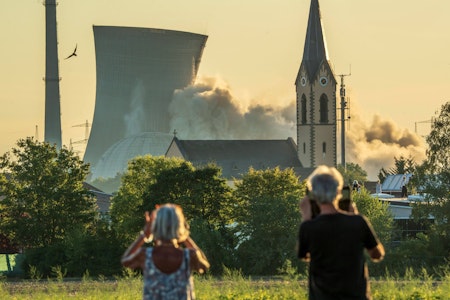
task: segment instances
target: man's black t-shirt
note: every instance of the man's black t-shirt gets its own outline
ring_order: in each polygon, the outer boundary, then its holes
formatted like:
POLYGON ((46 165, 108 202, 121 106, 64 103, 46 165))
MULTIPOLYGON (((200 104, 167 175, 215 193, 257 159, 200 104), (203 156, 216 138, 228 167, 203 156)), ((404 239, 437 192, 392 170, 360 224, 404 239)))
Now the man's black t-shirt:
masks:
POLYGON ((376 247, 378 243, 377 238, 368 220, 360 215, 339 213, 335 214, 320 215, 314 219, 301 223, 299 237, 299 258, 304 258, 310 253, 309 282, 309 299, 369 299, 368 274, 364 256, 364 248, 369 249, 376 247))

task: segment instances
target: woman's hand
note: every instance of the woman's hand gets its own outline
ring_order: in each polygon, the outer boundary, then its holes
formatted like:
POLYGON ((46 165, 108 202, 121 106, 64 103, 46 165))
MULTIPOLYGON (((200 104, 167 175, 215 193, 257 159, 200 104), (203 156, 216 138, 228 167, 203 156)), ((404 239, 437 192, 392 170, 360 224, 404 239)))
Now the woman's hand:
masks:
POLYGON ((155 209, 150 213, 147 210, 145 213, 145 224, 143 230, 144 234, 146 239, 149 239, 151 237, 152 233, 152 225, 155 220, 156 220, 157 210, 159 207, 159 205, 157 205, 155 209))
POLYGON ((145 237, 145 238, 149 238, 152 233, 151 230, 152 221, 152 217, 148 211, 146 211, 145 214, 145 224, 143 230, 145 237))

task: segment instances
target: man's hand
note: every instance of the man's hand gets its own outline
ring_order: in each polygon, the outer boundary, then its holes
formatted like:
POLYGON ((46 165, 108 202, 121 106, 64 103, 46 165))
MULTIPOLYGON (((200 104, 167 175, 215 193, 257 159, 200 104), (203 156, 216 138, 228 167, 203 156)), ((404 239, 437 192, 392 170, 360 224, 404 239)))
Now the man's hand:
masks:
POLYGON ((300 210, 302 217, 302 221, 312 220, 312 212, 310 200, 308 197, 309 196, 305 196, 300 202, 299 204, 300 210))

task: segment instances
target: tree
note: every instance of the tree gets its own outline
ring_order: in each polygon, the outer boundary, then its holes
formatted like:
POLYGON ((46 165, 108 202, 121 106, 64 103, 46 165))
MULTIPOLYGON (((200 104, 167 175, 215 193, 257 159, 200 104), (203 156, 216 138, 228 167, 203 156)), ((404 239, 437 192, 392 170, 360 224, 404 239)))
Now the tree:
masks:
POLYGON ((356 205, 359 213, 363 215, 369 219, 374 229, 382 243, 386 244, 390 242, 391 238, 392 230, 394 225, 393 220, 393 216, 389 209, 389 204, 371 196, 367 190, 364 187, 360 192, 352 191, 352 199, 356 205))
POLYGON ((47 143, 41 143, 31 138, 27 138, 17 141, 17 147, 0 157, 0 196, 5 197, 1 200, 0 209, 0 229, 7 237, 21 248, 32 248, 48 246, 63 240, 66 235, 76 227, 85 229, 93 225, 97 216, 95 199, 91 193, 83 187, 83 182, 89 172, 89 165, 85 164, 71 151, 65 148, 58 151, 55 146, 47 143))
POLYGON ((189 220, 199 219, 203 220, 212 228, 219 227, 230 224, 232 217, 232 209, 231 188, 226 184, 226 180, 221 177, 221 169, 215 165, 209 165, 196 169, 188 162, 183 162, 181 165, 161 171, 157 176, 157 180, 153 184, 149 185, 143 197, 144 201, 142 211, 148 210, 152 210, 156 204, 167 203, 173 203, 181 205, 186 216, 189 220))
MULTIPOLYGON (((378 199, 370 196, 369 192, 363 187, 360 192, 352 191, 352 199, 356 205, 360 214, 364 216, 369 220, 382 244, 387 248, 387 252, 390 253, 390 244, 394 227, 394 221, 393 216, 389 209, 389 204, 378 199)), ((379 276, 384 275, 385 269, 397 262, 390 260, 388 256, 384 261, 379 264, 373 264, 369 261, 369 267, 371 275, 379 276)))
POLYGON ((218 166, 211 164, 202 167, 196 168, 189 162, 184 162, 180 165, 163 170, 157 175, 154 183, 149 185, 143 196, 144 203, 141 212, 153 210, 156 204, 169 203, 174 203, 181 206, 190 225, 192 235, 199 245, 204 251, 211 263, 211 273, 221 273, 223 266, 230 268, 236 266, 233 254, 236 243, 232 224, 235 210, 237 205, 231 195, 231 189, 221 175, 221 170, 218 166))
POLYGON ((150 211, 154 209, 156 204, 173 203, 180 205, 183 209, 191 228, 191 233, 211 262, 211 272, 219 273, 223 266, 234 267, 233 253, 235 245, 233 231, 229 226, 233 220, 233 211, 236 207, 231 196, 231 188, 226 184, 226 180, 221 177, 221 169, 214 165, 209 165, 197 169, 189 162, 176 158, 170 158, 145 156, 137 158, 131 161, 127 171, 122 178, 122 184, 117 194, 112 201, 111 216, 114 230, 118 233, 123 248, 135 238, 136 234, 143 226, 143 218, 145 211, 150 211))
POLYGON ((432 128, 431 132, 426 138, 428 146, 427 152, 427 164, 431 172, 438 173, 444 173, 444 176, 448 176, 450 171, 450 101, 441 106, 441 110, 439 116, 433 119, 432 128))
POLYGON ((416 171, 417 165, 413 157, 410 155, 407 159, 403 156, 398 157, 400 158, 394 157, 394 167, 387 170, 385 168, 381 168, 378 177, 382 183, 389 175, 404 174, 414 174, 416 171))
POLYGON ((440 261, 447 264, 450 259, 450 223, 449 219, 450 213, 450 113, 450 102, 446 102, 441 108, 439 115, 433 119, 431 132, 426 139, 428 145, 426 161, 418 168, 414 177, 415 183, 426 194, 426 202, 414 205, 413 214, 416 221, 421 222, 425 222, 431 214, 435 221, 427 233, 427 238, 422 240, 429 241, 427 250, 432 256, 441 258, 440 261), (439 247, 434 241, 438 241, 439 247))
POLYGON ((344 179, 344 184, 348 185, 352 184, 354 180, 356 180, 360 183, 367 181, 367 173, 366 171, 362 169, 362 167, 355 163, 347 163, 345 167, 341 164, 337 166, 338 171, 341 173, 344 179))
POLYGON ((150 185, 156 182, 157 175, 164 170, 178 166, 184 163, 182 159, 176 158, 154 157, 149 155, 134 158, 129 162, 127 171, 122 177, 122 182, 117 194, 112 198, 110 213, 112 222, 112 226, 118 237, 123 243, 124 247, 130 243, 136 237, 136 233, 140 230, 144 223, 143 198, 144 193, 150 185))
POLYGON ((259 170, 250 169, 248 173, 243 176, 242 181, 236 182, 235 196, 238 200, 240 211, 237 220, 237 230, 239 234, 239 243, 238 254, 240 265, 245 273, 263 275, 275 274, 287 261, 298 262, 295 251, 296 240, 300 222, 300 215, 298 205, 301 195, 304 195, 305 187, 299 180, 292 169, 281 170, 275 167, 275 169, 259 170))

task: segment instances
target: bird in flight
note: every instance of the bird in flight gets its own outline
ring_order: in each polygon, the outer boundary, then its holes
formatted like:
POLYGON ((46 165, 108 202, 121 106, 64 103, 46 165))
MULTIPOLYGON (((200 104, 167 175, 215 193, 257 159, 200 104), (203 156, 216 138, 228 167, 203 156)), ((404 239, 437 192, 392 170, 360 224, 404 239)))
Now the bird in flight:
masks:
POLYGON ((72 54, 65 58, 65 59, 69 59, 70 57, 77 56, 76 52, 77 50, 77 45, 76 45, 74 50, 72 54))

